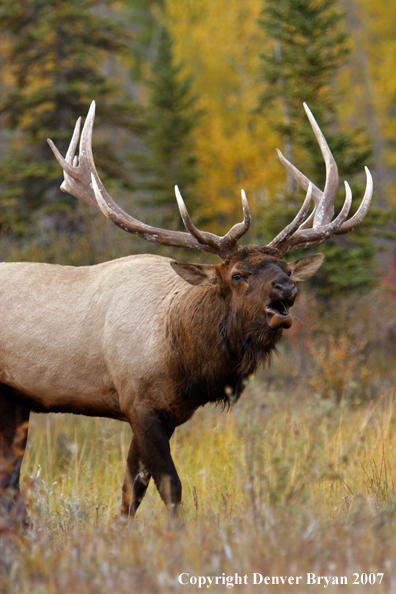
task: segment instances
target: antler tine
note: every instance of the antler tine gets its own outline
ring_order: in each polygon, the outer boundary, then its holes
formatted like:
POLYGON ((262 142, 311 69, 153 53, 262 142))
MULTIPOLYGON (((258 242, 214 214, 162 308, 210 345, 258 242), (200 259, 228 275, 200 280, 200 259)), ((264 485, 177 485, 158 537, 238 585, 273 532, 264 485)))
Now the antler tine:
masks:
MULTIPOLYGON (((315 203, 315 207, 313 212, 300 228, 304 229, 323 225, 331 221, 334 213, 334 200, 337 192, 339 181, 337 165, 325 139, 312 113, 305 102, 304 107, 317 140, 325 162, 326 168, 326 180, 324 192, 323 192, 313 184, 313 198, 315 203)), ((300 186, 307 191, 310 180, 282 155, 281 151, 277 149, 278 155, 282 163, 291 174, 300 186)))
POLYGON ((251 219, 251 214, 250 209, 245 191, 244 189, 241 189, 241 198, 242 206, 244 217, 243 223, 247 231, 250 227, 252 218, 251 219))
POLYGON ((67 163, 73 163, 73 161, 75 157, 75 153, 77 146, 80 133, 81 121, 81 117, 79 117, 77 121, 74 129, 72 138, 68 149, 66 154, 65 159, 67 163))
POLYGON ((371 201, 373 193, 373 179, 369 169, 365 165, 366 181, 366 187, 364 196, 360 205, 358 209, 354 215, 347 221, 343 223, 336 233, 338 235, 344 234, 354 230, 359 226, 365 217, 368 211, 371 201))
POLYGON ((215 235, 211 233, 201 231, 195 227, 188 212, 181 194, 179 189, 177 185, 175 185, 175 193, 177 201, 178 206, 183 223, 185 227, 194 238, 201 244, 209 243, 215 247, 219 247, 219 238, 215 235))
POLYGON ((80 142, 79 151, 80 155, 80 159, 83 158, 89 165, 91 169, 96 173, 96 169, 93 156, 92 147, 92 138, 95 115, 95 110, 96 106, 95 101, 92 101, 85 121, 81 135, 80 142))
MULTIPOLYGON (((81 117, 79 117, 77 121, 74 129, 72 138, 65 157, 65 161, 70 164, 75 168, 78 166, 78 158, 75 153, 80 135, 81 117)), ((73 177, 68 173, 64 169, 64 181, 59 188, 64 192, 68 192, 68 187, 72 188, 73 184, 73 177)))
POLYGON ((81 116, 77 121, 74 129, 72 138, 65 159, 61 154, 51 139, 47 139, 47 143, 48 143, 56 159, 63 169, 64 171, 64 175, 69 174, 69 175, 74 174, 74 170, 72 164, 74 157, 75 150, 77 145, 80 132, 81 116))
POLYGON ((305 102, 303 105, 318 143, 326 165, 326 181, 322 199, 317 209, 314 220, 313 226, 320 226, 330 222, 334 214, 334 202, 339 183, 338 168, 333 156, 324 136, 307 104, 305 102))
POLYGON ((306 197, 300 210, 297 214, 293 221, 276 236, 268 245, 268 247, 277 248, 281 253, 283 244, 292 236, 299 227, 301 223, 304 219, 309 209, 311 203, 313 191, 313 184, 309 181, 306 197))
POLYGON ((251 216, 250 209, 245 192, 242 188, 241 193, 241 198, 243 213, 244 217, 242 222, 235 224, 228 232, 224 237, 220 238, 220 244, 225 246, 228 245, 230 250, 234 247, 242 236, 247 232, 250 227, 251 223, 251 216))
POLYGON ((339 229, 346 219, 349 213, 352 202, 352 192, 349 184, 345 179, 344 184, 346 193, 346 197, 342 208, 339 214, 336 218, 334 222, 335 223, 339 221, 334 228, 339 229))
POLYGON ((276 149, 279 159, 285 168, 293 177, 302 188, 307 192, 310 183, 312 186, 312 197, 316 206, 319 204, 323 196, 323 192, 301 172, 288 160, 286 158, 279 149, 276 149))
POLYGON ((306 220, 300 225, 300 229, 312 227, 317 209, 321 201, 323 196, 323 192, 314 184, 302 173, 289 161, 285 158, 280 150, 276 149, 280 160, 286 170, 290 172, 293 177, 302 188, 306 191, 308 191, 309 185, 311 182, 312 186, 312 196, 314 203, 314 208, 312 212, 306 220))

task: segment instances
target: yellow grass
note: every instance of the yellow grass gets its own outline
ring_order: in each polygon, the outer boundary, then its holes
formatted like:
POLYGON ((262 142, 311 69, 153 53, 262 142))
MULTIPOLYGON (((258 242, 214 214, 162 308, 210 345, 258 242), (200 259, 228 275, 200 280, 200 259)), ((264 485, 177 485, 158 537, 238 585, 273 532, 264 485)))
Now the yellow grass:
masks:
MULTIPOLYGON (((34 529, 26 534, 3 535, 0 541, 0 592, 36 593, 57 592, 155 592, 192 591, 197 585, 182 586, 177 577, 184 572, 197 576, 248 575, 249 582, 235 588, 242 592, 263 591, 261 586, 251 584, 253 572, 271 576, 305 576, 307 572, 330 576, 348 576, 342 591, 388 592, 396 577, 392 564, 396 543, 394 520, 395 506, 394 480, 396 463, 395 403, 392 392, 355 409, 342 405, 338 407, 314 397, 309 405, 301 405, 296 398, 274 392, 264 394, 262 381, 257 380, 250 385, 241 402, 230 412, 220 414, 220 409, 208 408, 199 412, 191 423, 177 430, 172 442, 175 461, 184 485, 184 528, 171 526, 155 489, 152 484, 134 525, 123 525, 118 518, 123 471, 130 437, 129 428, 116 422, 62 415, 34 416, 23 472, 34 529), (353 572, 386 574, 382 585, 352 586, 353 572)), ((273 585, 267 591, 297 591, 295 585, 273 585)), ((299 591, 322 592, 323 585, 306 585, 299 591)), ((211 591, 224 591, 225 585, 212 586, 211 591)))

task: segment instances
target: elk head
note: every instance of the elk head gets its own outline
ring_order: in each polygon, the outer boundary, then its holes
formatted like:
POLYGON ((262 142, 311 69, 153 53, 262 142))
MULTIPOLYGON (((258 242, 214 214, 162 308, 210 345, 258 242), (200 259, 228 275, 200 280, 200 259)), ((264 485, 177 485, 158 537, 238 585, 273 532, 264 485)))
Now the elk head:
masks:
POLYGON ((289 263, 284 261, 276 249, 256 246, 242 248, 226 263, 218 265, 207 265, 183 264, 175 261, 171 264, 173 268, 184 280, 193 285, 211 286, 224 298, 228 296, 233 303, 233 310, 238 317, 245 317, 250 314, 257 327, 265 328, 269 331, 284 328, 289 328, 294 321, 290 309, 294 302, 297 294, 297 287, 296 282, 305 280, 314 274, 320 266, 324 258, 323 254, 317 254, 289 263))
POLYGON ((188 233, 152 227, 130 216, 117 205, 106 191, 97 173, 92 152, 92 135, 96 103, 92 102, 81 136, 78 158, 75 154, 80 134, 80 119, 77 121, 71 143, 64 159, 50 139, 48 142, 64 172, 64 179, 61 189, 86 202, 99 210, 116 225, 126 231, 158 244, 210 252, 219 256, 224 262, 218 265, 201 265, 172 263, 173 270, 191 285, 210 285, 221 295, 233 295, 237 301, 242 302, 248 298, 252 308, 262 320, 262 324, 273 330, 290 327, 293 321, 290 309, 294 302, 297 292, 296 282, 306 280, 317 271, 324 259, 323 254, 316 254, 287 264, 283 259, 283 255, 290 250, 313 247, 331 237, 347 233, 355 229, 362 222, 369 208, 373 190, 372 177, 367 167, 365 168, 367 181, 365 194, 357 212, 347 221, 352 199, 352 194, 349 185, 345 182, 346 197, 342 209, 334 219, 334 202, 339 183, 337 166, 325 139, 314 117, 305 103, 304 107, 316 137, 326 165, 326 180, 323 192, 311 182, 278 151, 281 162, 306 192, 306 197, 300 210, 292 222, 275 237, 266 247, 250 246, 246 248, 239 245, 238 241, 249 229, 251 222, 250 209, 243 189, 242 193, 243 221, 233 226, 226 235, 220 236, 197 229, 191 220, 179 190, 175 187, 176 197, 181 216, 188 233), (311 214, 307 216, 312 199, 315 203, 311 214))

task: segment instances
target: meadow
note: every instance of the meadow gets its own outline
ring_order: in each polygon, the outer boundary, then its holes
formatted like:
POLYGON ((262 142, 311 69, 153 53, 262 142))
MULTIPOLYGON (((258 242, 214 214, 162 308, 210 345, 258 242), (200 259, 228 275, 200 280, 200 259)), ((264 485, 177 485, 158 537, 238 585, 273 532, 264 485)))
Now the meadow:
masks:
POLYGON ((65 415, 33 415, 22 473, 23 487, 33 525, 28 531, 4 530, 0 533, 0 594, 175 592, 198 592, 208 588, 208 576, 219 578, 208 590, 221 593, 233 587, 235 592, 317 592, 328 591, 384 593, 396 592, 396 522, 396 446, 395 341, 396 320, 393 291, 377 290, 365 296, 325 307, 307 294, 300 295, 294 327, 284 336, 279 355, 250 382, 240 400, 228 411, 210 405, 198 411, 190 422, 178 428, 171 442, 175 462, 183 483, 183 523, 171 523, 152 483, 133 524, 119 518, 121 490, 131 430, 123 423, 65 415), (327 576, 329 582, 316 583, 318 576, 327 576), (236 573, 245 583, 234 585, 236 573), (343 577, 348 583, 333 585, 343 577), (278 577, 279 584, 270 584, 273 577, 278 577))

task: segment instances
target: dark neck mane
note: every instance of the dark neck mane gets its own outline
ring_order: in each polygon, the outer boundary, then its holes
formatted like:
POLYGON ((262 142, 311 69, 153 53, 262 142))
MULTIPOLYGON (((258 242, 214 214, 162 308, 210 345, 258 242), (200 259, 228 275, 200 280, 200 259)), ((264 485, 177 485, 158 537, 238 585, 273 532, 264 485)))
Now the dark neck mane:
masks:
POLYGON ((255 322, 253 313, 250 320, 247 313, 233 311, 230 298, 219 296, 214 289, 207 287, 195 287, 183 295, 175 296, 170 309, 166 330, 166 342, 169 355, 169 365, 171 373, 174 377, 181 397, 188 400, 195 407, 211 402, 222 402, 226 406, 238 399, 244 388, 247 377, 254 373, 259 365, 266 363, 282 335, 282 330, 273 331, 255 322))

